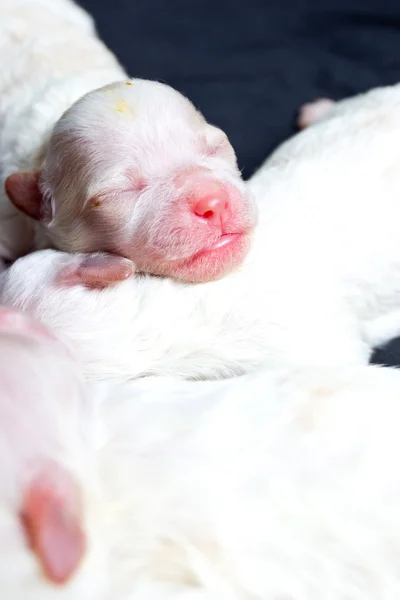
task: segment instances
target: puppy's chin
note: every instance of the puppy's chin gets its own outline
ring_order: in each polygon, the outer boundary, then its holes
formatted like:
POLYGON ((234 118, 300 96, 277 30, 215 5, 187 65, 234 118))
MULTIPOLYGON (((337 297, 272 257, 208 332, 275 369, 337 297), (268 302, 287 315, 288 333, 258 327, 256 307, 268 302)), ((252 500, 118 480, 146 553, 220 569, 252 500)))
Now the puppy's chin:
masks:
POLYGON ((242 264, 249 250, 251 237, 250 233, 236 233, 221 236, 212 246, 200 251, 189 258, 181 261, 171 262, 161 262, 156 265, 147 265, 146 270, 160 276, 170 277, 182 282, 193 283, 205 283, 223 278, 236 269, 242 264))

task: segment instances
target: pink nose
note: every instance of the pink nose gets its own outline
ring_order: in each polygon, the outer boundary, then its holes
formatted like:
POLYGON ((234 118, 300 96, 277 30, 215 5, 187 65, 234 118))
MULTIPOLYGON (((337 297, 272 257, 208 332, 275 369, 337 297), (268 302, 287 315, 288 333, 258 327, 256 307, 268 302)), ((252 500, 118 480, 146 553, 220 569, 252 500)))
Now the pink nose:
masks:
POLYGON ((222 226, 225 221, 229 218, 231 214, 228 194, 223 190, 218 190, 218 192, 202 196, 201 198, 197 199, 194 205, 193 210, 196 215, 206 220, 211 224, 215 226, 222 226))

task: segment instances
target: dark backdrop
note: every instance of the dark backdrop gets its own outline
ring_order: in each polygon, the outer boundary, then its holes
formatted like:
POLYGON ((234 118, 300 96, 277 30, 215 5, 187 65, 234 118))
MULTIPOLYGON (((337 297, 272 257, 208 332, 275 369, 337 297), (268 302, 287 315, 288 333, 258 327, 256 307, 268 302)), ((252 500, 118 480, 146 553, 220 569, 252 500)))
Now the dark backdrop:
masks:
MULTIPOLYGON (((400 0, 77 0, 95 17, 101 36, 116 54, 131 76, 164 81, 186 94, 211 122, 223 128, 232 142, 245 177, 249 176, 271 150, 292 133, 297 108, 303 103, 321 95, 338 99, 379 85, 400 82, 400 0)), ((396 340, 373 358, 378 362, 400 365, 400 341, 396 340)))

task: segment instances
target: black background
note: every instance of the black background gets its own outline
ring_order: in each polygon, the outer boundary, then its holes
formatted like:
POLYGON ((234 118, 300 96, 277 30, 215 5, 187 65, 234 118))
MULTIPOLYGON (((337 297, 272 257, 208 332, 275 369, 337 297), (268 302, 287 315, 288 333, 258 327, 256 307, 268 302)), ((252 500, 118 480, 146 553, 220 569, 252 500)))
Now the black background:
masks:
MULTIPOLYGON (((304 102, 323 96, 339 99, 376 86, 400 82, 400 0, 195 0, 78 0, 95 17, 100 35, 117 56, 131 76, 164 81, 187 95, 209 121, 224 129, 235 148, 244 176, 248 177, 274 147, 294 132, 294 121, 297 109, 304 102)), ((400 366, 400 340, 395 340, 386 349, 375 354, 374 361, 400 366)))

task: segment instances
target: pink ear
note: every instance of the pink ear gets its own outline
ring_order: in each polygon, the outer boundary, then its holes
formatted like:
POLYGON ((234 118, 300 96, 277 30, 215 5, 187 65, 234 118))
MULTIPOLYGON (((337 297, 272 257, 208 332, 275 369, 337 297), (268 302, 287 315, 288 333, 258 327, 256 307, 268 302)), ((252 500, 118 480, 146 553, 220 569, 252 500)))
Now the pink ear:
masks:
POLYGON ((77 285, 82 285, 93 288, 104 288, 127 279, 134 273, 134 265, 130 260, 118 256, 105 253, 94 253, 85 256, 77 262, 72 261, 71 265, 68 265, 61 270, 57 277, 58 284, 77 285))
POLYGON ((30 548, 36 555, 40 562, 45 574, 50 581, 57 584, 62 584, 68 581, 78 567, 85 552, 86 541, 77 504, 77 485, 67 473, 62 471, 57 472, 57 479, 55 483, 51 472, 45 471, 29 485, 25 491, 21 512, 21 521, 25 531, 30 548))
POLYGON ((40 220, 42 216, 41 211, 42 198, 39 186, 39 180, 40 174, 37 170, 30 172, 17 172, 7 177, 5 184, 5 189, 8 196, 12 203, 22 212, 36 220, 40 220))

